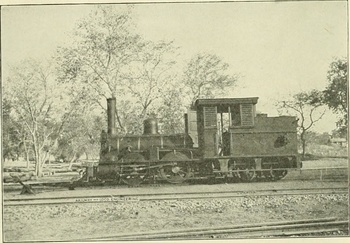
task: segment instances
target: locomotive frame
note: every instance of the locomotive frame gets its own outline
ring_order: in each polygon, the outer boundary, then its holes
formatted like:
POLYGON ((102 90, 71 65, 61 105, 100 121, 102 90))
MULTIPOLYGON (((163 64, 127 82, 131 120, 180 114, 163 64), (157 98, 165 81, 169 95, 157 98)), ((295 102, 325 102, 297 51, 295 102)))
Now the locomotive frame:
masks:
POLYGON ((130 135, 120 136, 116 135, 115 120, 115 98, 107 99, 108 133, 102 131, 100 159, 98 163, 87 166, 86 172, 82 178, 83 181, 117 181, 133 186, 138 185, 145 180, 164 180, 171 183, 181 183, 188 179, 209 178, 223 178, 228 181, 278 180, 284 177, 290 169, 302 168, 298 155, 297 146, 297 121, 295 117, 289 116, 269 117, 265 114, 256 114, 256 105, 259 97, 242 98, 198 99, 185 116, 185 132, 181 134, 159 134, 157 121, 154 117, 144 121, 144 135, 130 135))

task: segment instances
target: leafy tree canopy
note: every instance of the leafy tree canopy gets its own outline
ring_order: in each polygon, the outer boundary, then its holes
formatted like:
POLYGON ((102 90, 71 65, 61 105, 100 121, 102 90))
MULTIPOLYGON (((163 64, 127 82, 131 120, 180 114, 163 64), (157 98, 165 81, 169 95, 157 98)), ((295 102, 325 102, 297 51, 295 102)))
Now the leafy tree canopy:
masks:
POLYGON ((212 54, 205 54, 201 53, 203 54, 198 54, 191 59, 188 64, 184 73, 184 83, 187 90, 187 94, 190 98, 192 103, 199 98, 210 98, 214 97, 214 95, 223 91, 229 87, 231 87, 235 85, 238 79, 236 75, 232 75, 228 73, 228 69, 229 65, 216 55, 212 54))
POLYGON ((324 103, 336 113, 341 116, 337 123, 341 136, 346 136, 347 132, 348 116, 347 118, 348 112, 348 82, 347 78, 348 72, 348 64, 346 59, 342 59, 338 58, 333 61, 330 65, 330 69, 329 69, 327 77, 328 81, 328 85, 323 92, 324 98, 324 103))
POLYGON ((135 25, 132 18, 132 6, 124 8, 120 6, 100 6, 86 18, 79 22, 74 33, 74 45, 59 48, 57 57, 59 78, 61 82, 73 84, 77 94, 85 87, 87 95, 85 99, 90 99, 100 105, 102 109, 106 110, 106 98, 115 97, 117 102, 116 113, 117 129, 120 134, 131 133, 140 129, 142 121, 149 111, 156 109, 154 100, 160 100, 162 91, 173 81, 172 76, 169 72, 176 61, 172 54, 175 49, 172 42, 161 41, 157 43, 145 40, 135 32, 135 25), (126 111, 132 111, 137 122, 131 126, 124 115, 126 111))
POLYGON ((301 141, 302 147, 302 152, 304 157, 306 148, 307 138, 306 133, 311 129, 314 124, 322 118, 325 113, 325 109, 323 108, 322 97, 322 93, 316 90, 312 90, 308 92, 301 92, 294 95, 289 99, 278 102, 277 106, 280 113, 286 113, 290 115, 295 115, 298 119, 298 127, 299 137, 301 141))

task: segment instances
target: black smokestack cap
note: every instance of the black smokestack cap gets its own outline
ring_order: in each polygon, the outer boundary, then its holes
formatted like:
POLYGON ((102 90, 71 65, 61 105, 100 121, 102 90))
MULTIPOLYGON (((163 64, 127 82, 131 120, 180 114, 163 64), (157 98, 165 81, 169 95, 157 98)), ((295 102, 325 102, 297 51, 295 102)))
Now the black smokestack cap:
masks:
POLYGON ((115 119, 116 100, 116 99, 117 98, 111 98, 107 99, 107 111, 108 129, 108 135, 114 135, 116 134, 115 119))

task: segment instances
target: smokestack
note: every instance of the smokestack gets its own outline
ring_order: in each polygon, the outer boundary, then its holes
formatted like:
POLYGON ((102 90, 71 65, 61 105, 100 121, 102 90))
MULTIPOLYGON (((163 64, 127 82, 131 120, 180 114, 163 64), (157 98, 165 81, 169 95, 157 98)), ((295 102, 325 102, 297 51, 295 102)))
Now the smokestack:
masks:
POLYGON ((107 111, 108 129, 108 135, 114 135, 116 134, 115 119, 116 100, 116 99, 117 98, 111 98, 107 99, 107 111))

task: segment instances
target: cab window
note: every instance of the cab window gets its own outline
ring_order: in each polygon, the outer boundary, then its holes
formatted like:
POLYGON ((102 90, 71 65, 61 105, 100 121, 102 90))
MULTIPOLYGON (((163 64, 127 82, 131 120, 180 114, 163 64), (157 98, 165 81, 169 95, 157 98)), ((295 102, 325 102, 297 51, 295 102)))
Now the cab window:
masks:
POLYGON ((231 107, 231 122, 232 126, 237 127, 237 126, 241 126, 241 117, 240 104, 236 104, 231 107))

